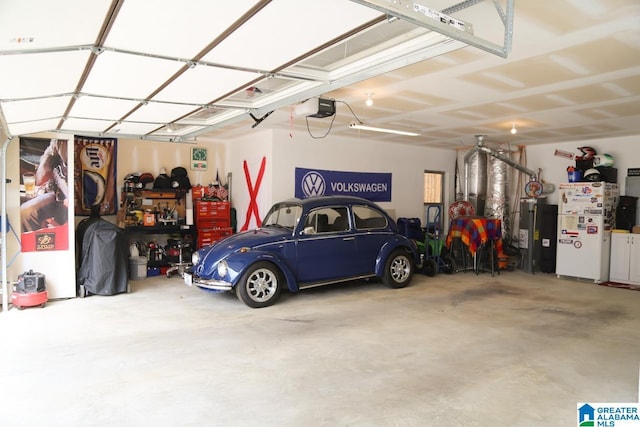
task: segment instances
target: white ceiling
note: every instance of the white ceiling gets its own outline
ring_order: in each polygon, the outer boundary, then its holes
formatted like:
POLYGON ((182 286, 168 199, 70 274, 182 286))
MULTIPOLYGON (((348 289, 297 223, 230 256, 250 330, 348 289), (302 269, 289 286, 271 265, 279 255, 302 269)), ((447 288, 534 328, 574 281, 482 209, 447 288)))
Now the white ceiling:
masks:
MULTIPOLYGON (((474 143, 474 134, 486 134, 490 139, 521 144, 534 144, 640 134, 640 3, 636 0, 595 0, 515 1, 512 50, 506 59, 458 42, 435 44, 445 37, 401 20, 389 20, 379 11, 350 0, 235 0, 229 3, 206 0, 90 0, 3 0, 0 7, 0 105, 5 132, 12 136, 54 130, 84 134, 109 134, 154 140, 191 141, 195 138, 231 138, 270 127, 333 137, 357 136, 383 141, 452 148, 474 143), (337 115, 321 119, 294 115, 294 106, 311 96, 336 99, 337 115), (417 132, 416 138, 349 130, 349 123, 359 120, 371 125, 417 132), (365 107, 366 94, 373 93, 374 106, 365 107), (518 129, 516 136, 509 133, 514 123, 518 129)), ((505 31, 493 1, 466 1, 460 11, 449 15, 473 25, 474 35, 501 44, 505 31)), ((389 0, 389 4, 418 5, 446 11, 457 3, 444 0, 427 0, 423 3, 389 0)), ((503 11, 507 0, 497 1, 503 11)))

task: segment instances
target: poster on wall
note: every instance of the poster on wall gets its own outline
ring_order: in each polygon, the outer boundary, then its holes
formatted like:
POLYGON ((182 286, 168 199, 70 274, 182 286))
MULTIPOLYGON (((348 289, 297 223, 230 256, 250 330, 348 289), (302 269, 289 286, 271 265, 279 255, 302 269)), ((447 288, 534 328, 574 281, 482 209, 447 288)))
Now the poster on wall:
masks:
POLYGON ((69 205, 68 177, 67 173, 68 141, 64 139, 53 139, 20 137, 20 200, 21 242, 22 252, 67 250, 69 246, 68 231, 69 205))
POLYGON ((206 171, 208 166, 207 153, 207 149, 200 147, 191 147, 191 170, 198 171, 206 171))
POLYGON ((344 195, 361 197, 371 201, 380 202, 391 201, 391 189, 392 173, 372 173, 352 172, 334 171, 315 169, 295 168, 295 197, 302 198, 323 195, 344 195))
POLYGON ((116 172, 117 150, 117 139, 79 136, 75 136, 74 147, 74 184, 75 216, 89 216, 93 206, 99 206, 101 215, 113 215, 117 213, 117 191, 116 172))

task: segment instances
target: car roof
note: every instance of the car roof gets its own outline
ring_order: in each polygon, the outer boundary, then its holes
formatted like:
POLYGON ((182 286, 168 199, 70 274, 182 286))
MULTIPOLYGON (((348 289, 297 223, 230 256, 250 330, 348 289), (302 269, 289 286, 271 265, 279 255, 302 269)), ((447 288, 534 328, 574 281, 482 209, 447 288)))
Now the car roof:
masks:
POLYGON ((291 198, 278 203, 294 203, 302 205, 306 209, 312 209, 321 206, 340 204, 348 205, 352 204, 372 206, 380 209, 380 207, 374 203, 364 198, 353 196, 331 195, 325 195, 321 196, 314 196, 302 199, 298 198, 291 198))

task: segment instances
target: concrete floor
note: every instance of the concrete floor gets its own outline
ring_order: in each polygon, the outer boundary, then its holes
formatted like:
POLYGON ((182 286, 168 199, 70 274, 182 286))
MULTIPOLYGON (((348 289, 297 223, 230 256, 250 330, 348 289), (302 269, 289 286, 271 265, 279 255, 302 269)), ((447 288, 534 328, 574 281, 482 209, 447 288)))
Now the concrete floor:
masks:
POLYGON ((576 426, 578 402, 632 402, 638 399, 640 348, 640 292, 599 286, 543 274, 532 275, 516 271, 498 275, 465 273, 428 277, 417 274, 410 287, 393 291, 378 283, 362 282, 283 295, 275 306, 257 310, 248 308, 231 294, 209 294, 183 285, 179 277, 133 281, 131 294, 49 302, 45 308, 13 309, 0 314, 1 349, 0 354, 0 426, 490 426, 576 426))

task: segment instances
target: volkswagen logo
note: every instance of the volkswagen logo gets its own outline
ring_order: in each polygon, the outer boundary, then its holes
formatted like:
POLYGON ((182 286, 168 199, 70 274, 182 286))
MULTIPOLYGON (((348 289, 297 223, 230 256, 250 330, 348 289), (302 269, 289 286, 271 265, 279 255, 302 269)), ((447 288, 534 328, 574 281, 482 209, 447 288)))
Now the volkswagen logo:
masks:
POLYGON ((302 179, 302 190, 305 196, 306 197, 317 196, 325 194, 326 185, 324 179, 320 173, 312 171, 305 174, 302 179))

